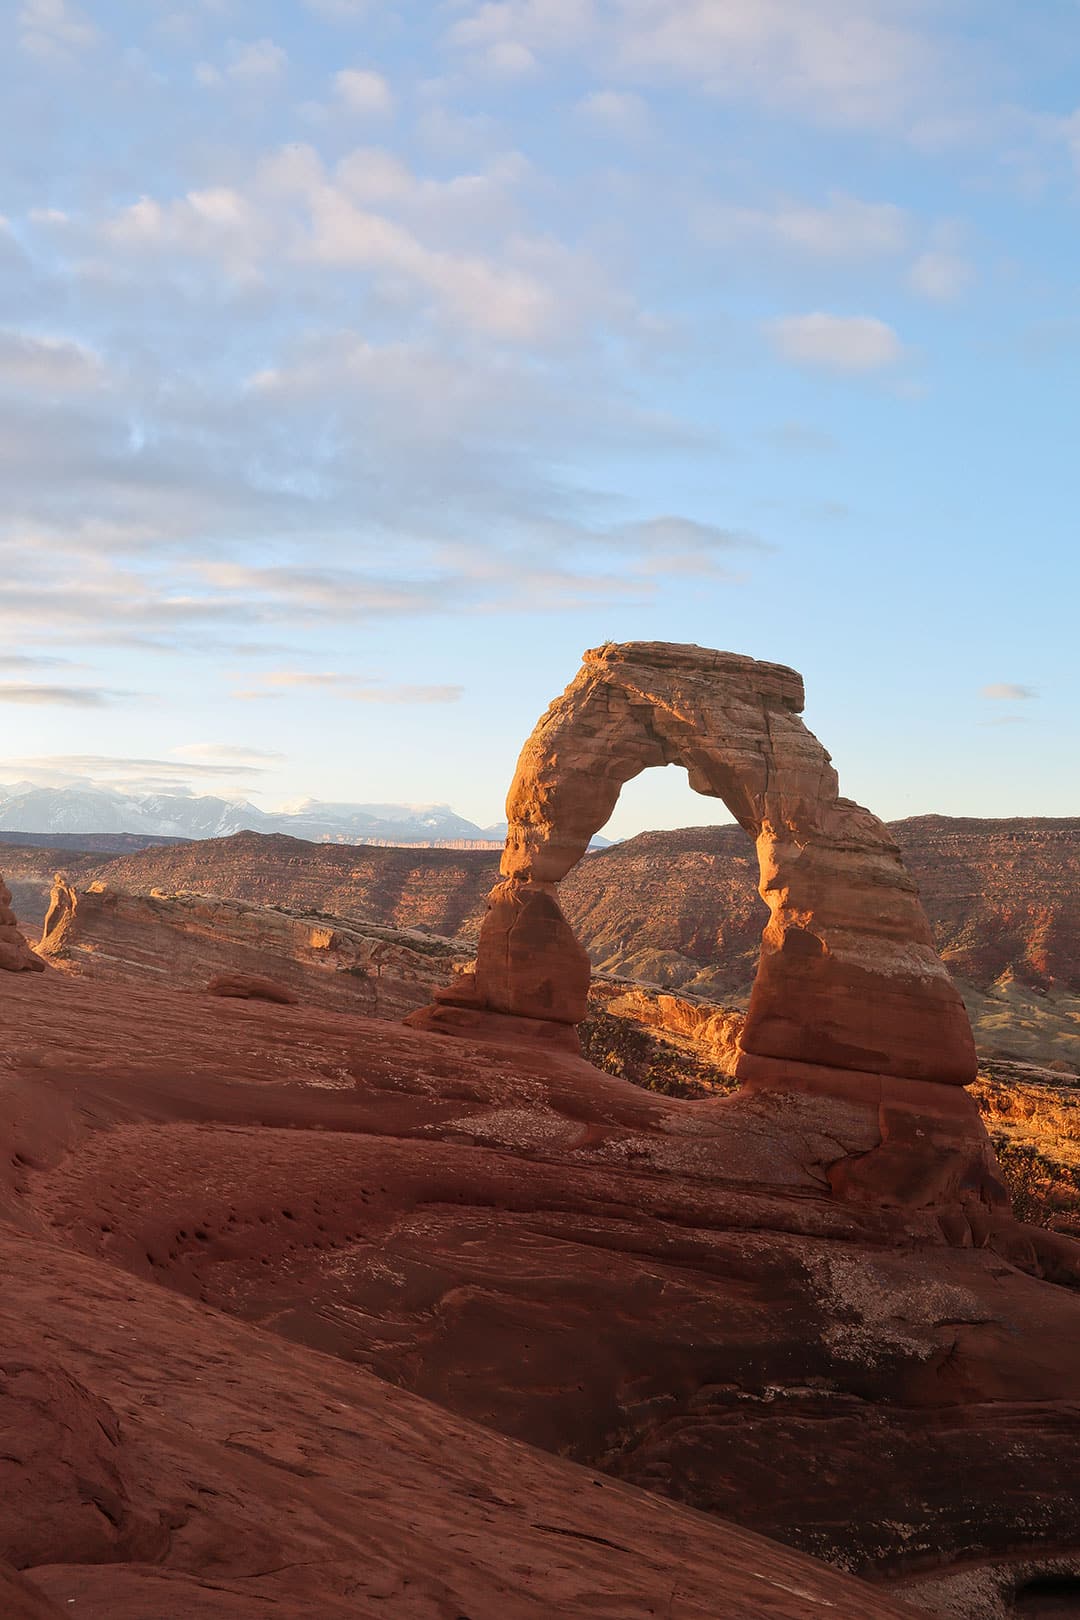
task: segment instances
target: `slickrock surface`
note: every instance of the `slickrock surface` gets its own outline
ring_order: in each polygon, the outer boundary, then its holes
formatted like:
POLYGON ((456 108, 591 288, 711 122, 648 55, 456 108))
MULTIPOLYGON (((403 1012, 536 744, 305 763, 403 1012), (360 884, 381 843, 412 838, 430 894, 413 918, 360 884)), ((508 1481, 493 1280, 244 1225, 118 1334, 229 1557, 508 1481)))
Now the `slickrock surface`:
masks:
POLYGON ((43 971, 44 965, 30 947, 18 926, 11 902, 13 897, 0 876, 0 971, 14 972, 43 971))
POLYGON ((455 964, 469 955, 466 947, 417 932, 398 931, 321 914, 305 914, 197 894, 131 895, 97 882, 80 889, 58 873, 39 951, 46 960, 82 975, 136 983, 156 980, 184 988, 205 990, 211 980, 273 981, 293 998, 394 1019, 423 1004, 455 964))
POLYGON ((0 1059, 1 1491, 7 1505, 5 1556, 63 1611, 105 1620, 401 1615, 403 1620, 640 1617, 861 1620, 900 1613, 885 1588, 919 1601, 939 1576, 952 1581, 949 1614, 984 1620, 1018 1613, 1045 1572, 1080 1577, 1076 1540, 1080 1429, 1075 1373, 1080 1296, 1068 1286, 1080 1248, 1021 1229, 942 1188, 918 1210, 840 1204, 829 1187, 836 1154, 873 1147, 865 1115, 834 1099, 742 1093, 716 1102, 651 1097, 566 1055, 447 1039, 337 1012, 203 998, 175 990, 49 973, 5 981, 5 1045, 0 1059), (745 1532, 762 1531, 873 1579, 874 1591, 745 1532))
POLYGON ((279 982, 259 975, 236 973, 225 973, 213 977, 207 986, 208 993, 220 997, 249 1000, 259 1000, 282 1005, 296 1005, 300 999, 295 993, 279 982))

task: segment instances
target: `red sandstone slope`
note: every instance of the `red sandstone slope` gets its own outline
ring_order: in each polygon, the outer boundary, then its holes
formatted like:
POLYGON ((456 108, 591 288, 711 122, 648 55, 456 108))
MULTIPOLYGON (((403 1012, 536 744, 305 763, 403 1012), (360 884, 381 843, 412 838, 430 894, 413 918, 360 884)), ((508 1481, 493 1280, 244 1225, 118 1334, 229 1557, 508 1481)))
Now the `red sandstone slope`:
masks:
POLYGON ((88 1620, 370 1620, 389 1614, 404 1620, 713 1620, 720 1613, 745 1620, 900 1620, 905 1606, 792 1550, 634 1487, 635 1458, 605 1458, 606 1475, 492 1432, 521 1430, 552 1450, 589 1455, 621 1409, 644 1435, 651 1403, 618 1373, 638 1361, 652 1379, 700 1382, 688 1352, 701 1326, 655 1314, 658 1287, 673 1306, 691 1254, 682 1214, 661 1239, 664 1203, 702 1202, 677 1181, 641 1225, 622 1162, 596 1150, 648 1130, 665 1108, 577 1063, 523 1060, 344 1017, 83 983, 52 974, 4 984, 7 1051, 0 1072, 0 1333, 0 1600, 13 1617, 76 1613, 88 1620), (569 1145, 593 1135, 578 1170, 557 1168, 569 1145), (620 1333, 595 1331, 616 1301, 620 1333), (433 1405, 395 1384, 434 1393, 433 1405), (657 1258, 633 1255, 643 1237, 657 1258))
POLYGON ((96 882, 80 890, 62 881, 56 884, 39 954, 51 964, 99 980, 166 983, 176 988, 203 990, 216 975, 269 978, 309 1003, 396 1020, 423 1004, 469 954, 468 948, 429 934, 355 923, 321 913, 313 914, 198 894, 134 895, 96 882))
POLYGON ((187 1620, 187 1616, 308 1615, 494 1620, 515 1616, 869 1616, 893 1612, 875 1597, 701 1517, 606 1482, 640 1485, 780 1537, 936 1603, 944 1579, 953 1616, 1011 1614, 1013 1595, 1074 1554, 1080 1425, 1074 1387, 1080 1296, 1038 1274, 1076 1269, 1068 1244, 1037 1253, 983 1210, 877 1207, 832 1197, 829 1168, 844 1147, 872 1166, 877 1150, 863 1115, 822 1099, 751 1096, 691 1104, 646 1095, 569 1057, 447 1040, 340 1014, 77 981, 51 972, 4 983, 7 1048, 0 1074, 0 1213, 20 1235, 0 1233, 10 1367, 34 1369, 13 1387, 0 1487, 27 1504, 0 1556, 31 1565, 43 1589, 98 1620, 187 1620), (471 1426, 474 1421, 563 1456, 545 1460, 471 1426))

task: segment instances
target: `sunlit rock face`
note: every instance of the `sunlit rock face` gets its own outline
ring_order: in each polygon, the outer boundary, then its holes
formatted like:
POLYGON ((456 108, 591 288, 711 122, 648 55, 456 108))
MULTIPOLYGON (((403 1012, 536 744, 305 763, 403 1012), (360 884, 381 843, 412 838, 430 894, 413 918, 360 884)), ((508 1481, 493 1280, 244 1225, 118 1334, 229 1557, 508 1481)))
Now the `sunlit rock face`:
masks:
POLYGON ((974 1049, 964 1008, 937 954, 918 896, 891 835, 873 814, 841 796, 828 753, 802 722, 803 680, 791 669, 727 653, 661 643, 629 643, 589 651, 575 680, 541 719, 522 751, 507 803, 509 831, 498 884, 482 931, 472 1003, 477 1009, 573 1025, 584 1016, 589 966, 558 906, 556 887, 612 813, 623 784, 649 767, 682 764, 697 792, 722 800, 757 844, 761 894, 771 910, 742 1046, 748 1056, 963 1085, 975 1075, 974 1049))

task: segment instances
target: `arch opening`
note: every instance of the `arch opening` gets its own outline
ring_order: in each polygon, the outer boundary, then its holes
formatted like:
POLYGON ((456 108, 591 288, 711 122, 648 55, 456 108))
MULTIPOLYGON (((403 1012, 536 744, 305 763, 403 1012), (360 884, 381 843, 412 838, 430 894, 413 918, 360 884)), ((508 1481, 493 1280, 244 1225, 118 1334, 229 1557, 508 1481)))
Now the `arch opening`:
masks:
POLYGON ((691 786, 687 766, 677 761, 665 767, 647 768, 624 783, 612 815, 599 834, 605 842, 624 843, 642 833, 669 832, 731 824, 735 819, 725 804, 701 793, 691 786))
POLYGON ((759 892, 759 869, 755 844, 721 800, 691 790, 684 766, 647 768, 623 786, 613 822, 617 824, 627 799, 628 836, 601 851, 593 849, 558 885, 560 907, 585 943, 595 974, 629 979, 670 992, 700 997, 744 1012, 759 956, 762 930, 768 914, 759 892), (681 779, 675 791, 650 796, 649 784, 665 777, 681 779), (649 813, 661 804, 669 811, 667 822, 657 826, 649 813))

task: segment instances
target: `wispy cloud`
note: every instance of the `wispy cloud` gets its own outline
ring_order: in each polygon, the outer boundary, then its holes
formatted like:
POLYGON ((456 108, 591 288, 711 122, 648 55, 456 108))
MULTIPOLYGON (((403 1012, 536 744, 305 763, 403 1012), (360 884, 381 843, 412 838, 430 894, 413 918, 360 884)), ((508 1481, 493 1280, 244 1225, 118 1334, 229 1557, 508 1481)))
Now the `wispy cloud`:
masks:
POLYGON ((941 84, 942 68, 936 40, 913 25, 910 9, 887 0, 823 0, 811 6, 803 0, 725 0, 724 4, 702 4, 700 0, 652 0, 651 4, 611 5, 605 0, 481 0, 450 26, 450 43, 467 62, 484 71, 512 52, 527 54, 535 66, 574 54, 637 84, 689 84, 713 96, 759 103, 827 125, 884 129, 914 118, 941 84))
POLYGON ((97 30, 76 7, 63 0, 25 0, 18 14, 19 38, 22 49, 33 56, 46 61, 61 62, 77 55, 97 43, 99 36, 97 30))
POLYGON ((789 420, 764 431, 761 436, 766 444, 785 453, 803 453, 816 454, 834 451, 837 447, 837 441, 831 433, 811 423, 789 420))
POLYGON ((214 774, 240 769, 246 774, 252 774, 275 766, 285 759, 286 755, 280 751, 256 749, 245 745, 202 743, 194 743, 176 747, 172 752, 193 763, 195 768, 214 774))
POLYGON ((712 575, 716 577, 731 577, 730 562, 738 552, 763 553, 774 549, 756 534, 673 515, 665 515, 615 526, 604 534, 605 541, 632 557, 645 573, 712 575))
POLYGON ((902 356, 902 343, 893 328, 878 318, 864 315, 842 316, 820 312, 776 318, 767 323, 766 329, 778 353, 784 358, 794 363, 838 372, 861 373, 876 371, 896 364, 902 356))
POLYGON ((43 668, 53 668, 70 664, 74 661, 63 657, 44 654, 21 654, 0 654, 0 669, 19 670, 27 670, 43 668))
POLYGON ((909 282, 913 289, 923 296, 937 302, 948 302, 957 298, 975 279, 975 271, 970 261, 956 252, 932 249, 921 254, 914 260, 909 273, 909 282))
POLYGON ((248 87, 264 89, 282 77, 288 66, 288 53, 273 40, 265 37, 251 42, 232 40, 227 43, 224 62, 221 66, 204 61, 196 65, 195 75, 197 83, 205 89, 218 89, 228 84, 240 88, 248 87))
POLYGON ((576 111, 581 121, 592 131, 623 141, 639 141, 649 136, 653 129, 653 122, 647 100, 633 91, 602 89, 589 92, 577 104, 576 111))
POLYGON ((416 705, 438 704, 459 701, 464 689, 458 685, 436 685, 385 683, 365 679, 345 673, 292 670, 278 670, 262 674, 259 686, 234 692, 233 696, 246 701, 259 700, 283 695, 284 691, 312 689, 350 701, 367 704, 416 705))
POLYGON ((176 785, 181 788, 193 780, 214 781, 256 777, 264 773, 264 767, 241 762, 233 764, 97 754, 57 753, 4 759, 0 774, 9 778, 24 778, 47 785, 61 785, 75 781, 91 779, 118 785, 145 783, 176 785))
POLYGON ((1037 698, 1038 694, 1036 690, 1027 685, 1008 682, 995 682, 982 687, 980 695, 985 699, 996 701, 1006 701, 1010 702, 1031 700, 1037 698))
POLYGON ((104 373, 100 356, 85 345, 70 339, 37 335, 9 330, 0 332, 0 386, 29 390, 79 390, 95 386, 103 380, 104 373))
POLYGON ((0 682, 0 704, 10 704, 44 706, 59 706, 79 708, 102 708, 121 700, 139 696, 135 693, 101 688, 35 684, 23 682, 0 682))
POLYGON ((383 75, 371 69, 348 68, 337 72, 334 82, 336 94, 343 107, 353 114, 361 117, 380 118, 388 117, 394 111, 394 95, 388 82, 383 75))
POLYGON ((822 260, 857 261, 893 256, 902 251, 910 239, 912 227, 908 215, 895 204, 869 201, 836 192, 822 205, 789 200, 766 208, 715 204, 699 213, 700 224, 706 232, 729 241, 748 238, 822 260))
MULTIPOLYGON (((144 253, 179 253, 249 275, 255 268, 283 261, 327 272, 351 271, 390 276, 463 328, 504 341, 528 343, 559 323, 559 288, 528 261, 537 255, 526 239, 511 239, 500 254, 464 250, 428 240, 432 222, 441 218, 430 206, 439 188, 430 188, 428 208, 409 221, 395 215, 398 203, 408 203, 418 190, 400 161, 392 165, 398 182, 373 194, 363 186, 366 165, 349 157, 332 174, 311 145, 283 148, 260 163, 243 190, 234 185, 197 188, 172 198, 143 197, 103 222, 103 239, 113 245, 144 253)), ((346 81, 359 93, 360 79, 346 81)), ((389 169, 384 162, 379 172, 384 181, 389 169)))

